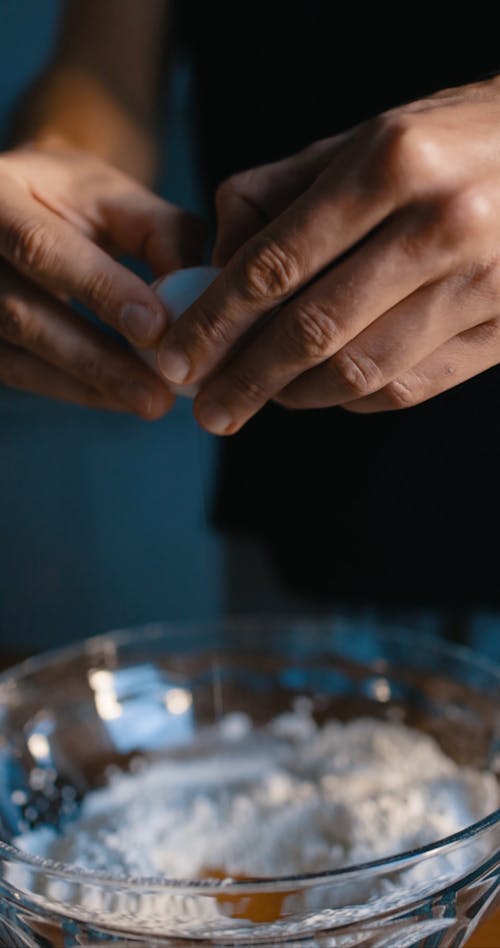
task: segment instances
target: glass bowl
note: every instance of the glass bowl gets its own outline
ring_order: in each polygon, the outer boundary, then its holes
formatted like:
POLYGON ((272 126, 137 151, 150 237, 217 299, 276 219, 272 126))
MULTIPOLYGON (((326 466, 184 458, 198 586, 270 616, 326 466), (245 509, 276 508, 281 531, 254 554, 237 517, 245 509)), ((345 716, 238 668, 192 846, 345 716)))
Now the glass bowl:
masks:
POLYGON ((459 833, 418 850, 344 869, 300 876, 231 881, 118 877, 59 864, 15 848, 16 837, 25 830, 60 826, 75 815, 84 796, 107 781, 111 772, 133 770, 139 760, 158 760, 195 747, 197 730, 231 711, 246 712, 258 726, 291 708, 298 696, 308 696, 318 720, 331 716, 343 720, 364 716, 401 721, 431 735, 456 762, 499 773, 500 668, 470 652, 403 630, 382 630, 354 620, 254 619, 191 627, 163 624, 112 633, 26 662, 0 677, 0 943, 7 948, 90 946, 153 946, 285 944, 311 948, 461 946, 496 898, 500 881, 500 810, 459 833))

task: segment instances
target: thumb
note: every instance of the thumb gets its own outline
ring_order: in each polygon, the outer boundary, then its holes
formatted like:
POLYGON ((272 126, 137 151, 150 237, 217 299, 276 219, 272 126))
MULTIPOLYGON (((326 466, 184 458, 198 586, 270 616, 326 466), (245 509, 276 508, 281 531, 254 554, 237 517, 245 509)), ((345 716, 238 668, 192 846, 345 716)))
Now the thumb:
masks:
POLYGON ((302 192, 309 188, 328 163, 336 144, 336 139, 327 139, 316 143, 303 151, 286 159, 242 172, 224 181, 219 187, 216 194, 217 233, 213 256, 213 265, 224 266, 239 247, 286 209, 302 192))
POLYGON ((100 208, 104 221, 107 236, 117 250, 145 261, 156 277, 180 268, 201 263, 206 234, 204 222, 196 216, 162 199, 142 186, 130 181, 126 187, 100 199, 100 208))

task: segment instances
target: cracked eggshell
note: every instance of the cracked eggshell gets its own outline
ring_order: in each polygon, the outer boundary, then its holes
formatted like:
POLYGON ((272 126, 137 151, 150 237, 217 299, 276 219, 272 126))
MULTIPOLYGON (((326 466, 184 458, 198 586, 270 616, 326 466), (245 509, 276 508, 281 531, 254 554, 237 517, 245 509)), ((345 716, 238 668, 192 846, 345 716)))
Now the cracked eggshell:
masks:
MULTIPOLYGON (((183 268, 155 281, 152 287, 159 297, 165 304, 174 322, 197 300, 220 273, 220 269, 210 266, 183 268)), ((198 389, 195 385, 181 386, 169 385, 170 389, 176 394, 193 398, 196 394, 198 389)), ((157 365, 156 350, 137 350, 141 358, 157 372, 157 365)))

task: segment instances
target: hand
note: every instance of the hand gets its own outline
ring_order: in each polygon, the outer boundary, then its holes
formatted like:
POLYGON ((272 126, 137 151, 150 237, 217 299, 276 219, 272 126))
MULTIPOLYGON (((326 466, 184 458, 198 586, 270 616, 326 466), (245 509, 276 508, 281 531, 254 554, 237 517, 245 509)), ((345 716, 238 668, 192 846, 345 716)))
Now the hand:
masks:
POLYGON ((358 412, 372 412, 415 405, 500 362, 500 79, 495 79, 443 92, 384 114, 284 162, 244 173, 224 184, 217 196, 220 220, 216 262, 229 261, 220 277, 168 333, 158 360, 166 378, 189 383, 204 381, 194 407, 199 423, 216 434, 232 434, 271 399, 293 409, 341 405, 358 412))
POLYGON ((198 260, 202 237, 197 220, 157 197, 125 174, 84 152, 56 145, 42 149, 26 146, 0 155, 0 384, 93 407, 131 411, 147 419, 158 418, 172 406, 173 398, 162 381, 133 351, 70 308, 69 299, 84 305, 138 348, 153 346, 168 326, 168 316, 156 295, 142 280, 112 258, 127 253, 146 261, 156 275, 198 260))

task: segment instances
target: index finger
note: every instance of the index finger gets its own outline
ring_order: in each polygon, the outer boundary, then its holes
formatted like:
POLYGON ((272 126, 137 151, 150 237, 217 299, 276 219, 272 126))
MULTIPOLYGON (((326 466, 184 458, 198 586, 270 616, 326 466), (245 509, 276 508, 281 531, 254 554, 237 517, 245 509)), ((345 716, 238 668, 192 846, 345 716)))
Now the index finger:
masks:
POLYGON ((371 191, 359 185, 352 167, 344 155, 305 192, 279 216, 250 240, 235 254, 219 277, 168 332, 158 352, 158 368, 167 380, 176 384, 197 383, 210 374, 249 330, 334 261, 356 244, 384 219, 395 205, 390 190, 371 191))
POLYGON ((96 314, 101 320, 115 328, 137 346, 152 346, 168 326, 168 315, 158 297, 142 280, 107 254, 68 222, 36 200, 21 187, 14 188, 10 179, 8 197, 2 201, 0 213, 0 254, 17 270, 48 291, 62 294, 79 302, 96 314))

